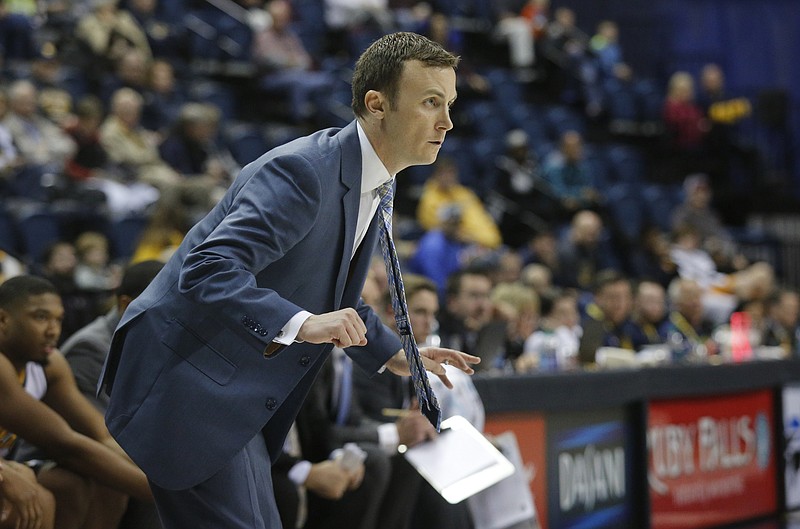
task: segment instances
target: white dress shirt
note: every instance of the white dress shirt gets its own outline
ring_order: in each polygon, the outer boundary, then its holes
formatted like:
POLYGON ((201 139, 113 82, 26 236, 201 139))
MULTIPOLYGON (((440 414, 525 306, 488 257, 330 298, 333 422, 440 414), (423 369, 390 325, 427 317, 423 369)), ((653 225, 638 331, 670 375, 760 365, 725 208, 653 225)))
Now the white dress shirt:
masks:
MULTIPOLYGON (((361 181, 361 192, 354 244, 351 256, 351 260, 365 236, 370 223, 376 212, 380 202, 377 192, 378 187, 393 178, 380 159, 368 139, 359 122, 356 124, 360 146, 362 166, 361 181)), ((294 315, 281 330, 274 341, 285 345, 293 343, 302 325, 311 314, 305 310, 294 315)))

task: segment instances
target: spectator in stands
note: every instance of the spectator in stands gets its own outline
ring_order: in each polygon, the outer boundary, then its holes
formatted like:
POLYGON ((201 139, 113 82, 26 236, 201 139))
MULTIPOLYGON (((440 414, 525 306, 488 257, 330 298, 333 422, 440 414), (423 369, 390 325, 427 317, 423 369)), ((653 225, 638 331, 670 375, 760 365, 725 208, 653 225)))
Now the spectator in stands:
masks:
POLYGON ((443 208, 454 205, 458 206, 462 212, 459 233, 460 240, 467 243, 474 243, 490 249, 496 248, 502 243, 499 229, 476 193, 467 187, 459 183, 458 167, 455 161, 451 158, 440 156, 433 166, 433 172, 424 186, 417 210, 417 219, 419 223, 425 230, 429 230, 440 227, 441 220, 438 212, 443 208))
POLYGON ((532 152, 527 134, 522 129, 514 129, 507 134, 505 139, 506 149, 505 153, 497 158, 495 163, 497 171, 497 184, 489 199, 490 207, 494 216, 498 218, 501 232, 504 243, 514 248, 522 246, 547 222, 555 221, 559 216, 561 206, 550 184, 543 176, 541 167, 532 152))
POLYGON ((159 0, 128 0, 125 5, 127 10, 139 26, 145 33, 150 47, 154 56, 165 56, 176 57, 181 51, 180 35, 181 29, 170 23, 158 14, 159 0))
POLYGON ((601 347, 610 347, 634 350, 633 338, 634 328, 631 318, 633 307, 633 296, 632 289, 629 279, 614 270, 605 270, 597 275, 594 291, 594 301, 586 307, 586 314, 582 322, 583 334, 581 338, 579 350, 579 359, 582 364, 594 363, 596 350, 601 347))
POLYGON ((444 294, 447 279, 450 275, 463 267, 473 251, 471 245, 461 238, 461 228, 463 214, 459 206, 453 205, 439 209, 439 227, 429 230, 423 234, 417 242, 416 249, 408 262, 409 271, 425 276, 433 281, 438 287, 440 292, 444 294))
POLYGON ((716 206, 728 224, 743 224, 752 205, 752 192, 759 190, 762 185, 759 181, 760 166, 759 153, 753 145, 746 141, 740 130, 740 124, 752 116, 752 105, 747 98, 730 95, 726 88, 724 72, 718 64, 710 63, 703 66, 700 76, 700 90, 698 96, 698 103, 703 110, 710 127, 705 140, 705 144, 709 159, 709 169, 710 183, 714 193, 716 206), (737 180, 733 172, 735 168, 739 168, 737 180))
POLYGON ((111 161, 128 173, 128 178, 154 186, 161 192, 162 198, 175 203, 180 199, 181 176, 160 158, 157 146, 158 138, 156 134, 143 128, 140 123, 140 119, 143 99, 140 94, 129 88, 121 88, 112 96, 110 113, 100 128, 100 140, 111 161))
POLYGON ((166 262, 172 254, 178 247, 191 226, 190 218, 183 205, 160 201, 155 204, 147 224, 141 235, 130 263, 137 263, 142 261, 155 260, 166 262))
POLYGON ((0 190, 5 187, 4 181, 13 177, 16 172, 24 163, 15 146, 13 140, 11 133, 5 125, 4 122, 8 112, 8 101, 7 94, 4 87, 0 84, 0 190))
POLYGON ((177 121, 172 130, 159 147, 159 152, 163 160, 182 176, 184 199, 202 209, 210 209, 221 197, 240 168, 228 150, 221 147, 217 141, 221 116, 218 108, 208 103, 186 103, 181 108, 177 121))
POLYGON ((75 152, 76 146, 72 139, 51 121, 40 115, 38 104, 38 92, 33 83, 27 80, 14 81, 9 90, 9 103, 10 111, 3 120, 3 124, 10 133, 21 157, 26 164, 40 167, 43 171, 58 174, 63 172, 65 161, 75 152))
POLYGON ((634 276, 655 281, 665 288, 676 274, 675 264, 670 257, 670 241, 669 236, 656 226, 646 226, 640 235, 640 243, 632 248, 628 256, 629 262, 634 276))
POLYGON ((514 9, 515 6, 500 6, 495 26, 492 35, 495 40, 507 43, 509 54, 509 62, 519 81, 526 82, 533 81, 535 77, 534 66, 536 59, 536 42, 544 32, 548 21, 549 0, 530 0, 519 10, 514 9))
POLYGON ((75 247, 70 241, 57 241, 47 248, 43 257, 41 266, 34 269, 36 274, 47 279, 55 286, 65 310, 64 318, 60 325, 65 334, 59 338, 59 344, 65 338, 95 318, 102 310, 101 305, 105 300, 106 295, 80 290, 75 281, 75 273, 78 261, 75 247))
POLYGON ((684 201, 676 207, 672 214, 671 224, 674 230, 681 226, 690 226, 697 232, 701 239, 701 246, 708 250, 715 249, 713 257, 719 268, 731 270, 741 269, 748 264, 746 258, 737 252, 736 245, 730 233, 722 223, 720 216, 712 205, 713 192, 708 177, 704 174, 698 173, 687 176, 683 184, 684 196, 684 201))
POLYGON ((137 49, 130 49, 125 51, 122 55, 113 65, 114 70, 103 78, 101 89, 102 99, 107 103, 109 103, 115 92, 124 87, 129 88, 144 96, 147 92, 149 88, 149 74, 151 66, 151 59, 141 51, 137 49))
POLYGON ((623 60, 622 49, 619 43, 619 29, 615 21, 608 20, 602 20, 597 25, 595 34, 590 40, 590 48, 592 52, 596 57, 602 74, 605 79, 624 78, 630 78, 630 69, 625 64, 623 60))
POLYGON ((548 267, 539 263, 530 263, 522 269, 520 280, 523 284, 534 289, 534 290, 540 297, 553 288, 552 273, 548 267))
POLYGON ((673 162, 679 171, 683 174, 708 170, 704 154, 705 139, 710 126, 702 110, 695 101, 695 89, 694 80, 688 72, 677 71, 669 79, 662 115, 666 130, 668 155, 677 157, 673 162))
POLYGON ((577 26, 575 10, 562 6, 555 10, 553 20, 548 23, 541 47, 543 54, 551 65, 549 73, 551 87, 563 103, 583 105, 585 114, 590 117, 597 117, 602 109, 603 97, 600 81, 600 70, 590 49, 590 38, 577 26))
POLYGON ((93 56, 92 61, 98 63, 96 67, 101 71, 109 71, 115 67, 128 50, 136 49, 149 61, 152 57, 152 52, 146 34, 129 12, 118 8, 118 0, 92 0, 93 11, 87 14, 80 19, 75 29, 75 36, 84 43, 93 56))
POLYGON ((151 63, 147 88, 143 94, 145 102, 142 112, 142 124, 146 129, 165 134, 172 125, 177 122, 180 110, 187 99, 186 95, 176 78, 174 68, 171 63, 161 59, 156 59, 151 63))
POLYGON ((518 252, 508 248, 504 247, 494 252, 492 261, 487 271, 494 286, 503 283, 515 283, 520 282, 523 265, 523 261, 521 256, 518 252))
POLYGON ((703 287, 697 282, 691 279, 677 278, 670 285, 668 291, 671 309, 666 325, 665 331, 672 354, 672 360, 676 362, 683 362, 701 360, 718 353, 719 347, 717 343, 711 339, 715 324, 704 316, 703 287))
POLYGON ((328 72, 315 70, 312 58, 299 37, 290 26, 292 14, 290 1, 286 0, 271 0, 266 7, 272 21, 271 25, 254 34, 252 56, 254 61, 263 73, 259 81, 260 88, 270 93, 287 94, 290 110, 290 118, 297 123, 307 123, 312 117, 319 116, 327 104, 327 99, 333 87, 334 80, 328 72))
POLYGON ((30 73, 29 80, 34 83, 38 91, 38 104, 44 116, 61 126, 68 124, 72 120, 73 102, 73 95, 65 89, 65 71, 58 55, 58 50, 53 42, 48 41, 42 44, 37 54, 30 63, 30 73))
POLYGON ((101 144, 99 138, 99 128, 104 118, 104 113, 102 103, 96 96, 88 96, 77 103, 75 110, 75 121, 64 129, 72 137, 77 146, 76 153, 66 162, 66 173, 73 182, 83 182, 92 177, 98 177, 105 168, 108 162, 108 156, 101 144))
MULTIPOLYGON (((114 306, 105 314, 100 316, 67 338, 61 347, 61 351, 69 364, 79 390, 103 414, 108 406, 108 397, 104 394, 97 395, 96 389, 106 357, 110 348, 113 332, 122 314, 129 303, 140 294, 163 266, 161 261, 145 261, 128 267, 125 271, 120 284, 116 290, 114 306)), ((121 526, 142 529, 154 529, 160 527, 153 503, 132 500, 129 504, 121 526)))
POLYGON ((602 204, 602 196, 597 188, 597 182, 585 157, 583 137, 579 132, 572 130, 563 133, 560 140, 558 151, 554 151, 544 162, 544 177, 550 185, 556 198, 560 201, 562 211, 566 218, 570 218, 578 211, 582 209, 598 209, 602 204))
POLYGON ((129 495, 145 500, 152 500, 146 477, 130 460, 108 433, 101 414, 80 394, 64 358, 55 348, 65 310, 54 286, 46 280, 30 276, 18 276, 0 285, 0 380, 4 404, 0 409, 0 425, 14 426, 12 431, 2 431, 0 457, 5 457, 21 439, 33 444, 47 457, 52 457, 56 465, 43 464, 38 475, 39 482, 55 496, 57 508, 55 527, 88 527, 90 522, 98 527, 116 527, 129 495))
POLYGON ((765 326, 765 331, 762 337, 761 343, 766 346, 779 346, 783 348, 787 358, 796 358, 800 353, 800 294, 794 290, 784 288, 775 290, 769 297, 767 301, 767 312, 765 326))
POLYGON ((356 56, 371 42, 381 35, 390 31, 393 26, 393 16, 388 4, 388 0, 323 0, 322 4, 330 54, 335 55, 356 56))
POLYGON ((553 277, 557 277, 559 269, 558 242, 556 235, 552 230, 545 228, 535 233, 524 248, 521 249, 520 254, 523 260, 523 264, 538 263, 543 265, 549 269, 553 277))
POLYGON ((703 290, 703 304, 706 316, 716 323, 726 322, 729 315, 740 302, 755 299, 764 299, 773 288, 774 272, 771 265, 765 262, 757 262, 735 273, 724 273, 720 271, 710 254, 701 248, 699 235, 696 229, 690 225, 683 225, 675 231, 674 240, 670 250, 670 258, 674 262, 679 276, 696 281, 703 290))
POLYGON ((579 212, 573 217, 570 227, 560 239, 558 243, 558 268, 555 272, 554 281, 557 286, 591 290, 595 282, 597 273, 604 269, 620 269, 617 258, 610 247, 603 239, 603 222, 599 215, 592 211, 584 210, 579 212))
POLYGON ((454 27, 447 15, 439 12, 434 12, 427 18, 427 28, 420 32, 427 36, 433 41, 438 43, 452 53, 461 57, 459 64, 459 75, 457 81, 457 89, 460 100, 485 97, 491 92, 492 87, 490 81, 482 75, 472 66, 463 53, 465 45, 465 36, 462 31, 454 27))
POLYGON ((513 362, 522 355, 524 342, 537 328, 540 312, 540 299, 533 289, 517 282, 511 283, 499 283, 492 289, 491 298, 498 319, 507 322, 504 350, 502 356, 497 359, 493 368, 500 369, 513 369, 513 362))
POLYGON ((493 367, 495 359, 502 356, 505 344, 506 322, 494 318, 494 310, 491 298, 492 283, 490 278, 483 272, 467 268, 455 272, 448 277, 445 295, 445 310, 440 316, 440 324, 439 333, 442 346, 467 352, 482 359, 476 370, 485 370, 493 367))
POLYGON ((88 96, 79 102, 76 108, 76 121, 65 130, 77 143, 77 153, 66 163, 66 173, 74 190, 86 199, 90 201, 92 191, 101 193, 109 212, 114 216, 143 211, 158 199, 159 193, 154 187, 143 182, 138 182, 127 176, 121 168, 111 163, 108 154, 100 140, 100 125, 105 120, 101 101, 96 96, 88 96))
POLYGON ((0 457, 0 529, 36 528, 45 529, 50 529, 54 527, 56 505, 52 494, 37 482, 36 475, 32 469, 25 465, 0 457))
POLYGON ((666 295, 665 288, 657 282, 648 280, 642 280, 637 284, 634 299, 634 305, 632 317, 633 326, 632 337, 632 343, 634 351, 641 351, 646 345, 661 344, 666 343, 667 338, 665 324, 667 314, 666 295))
POLYGON ((82 290, 110 292, 117 288, 121 279, 121 270, 119 266, 111 263, 108 238, 104 234, 93 231, 88 231, 79 235, 75 242, 77 261, 75 272, 75 282, 78 288, 82 290))
POLYGON ((556 347, 556 361, 558 370, 566 370, 578 368, 578 353, 580 341, 582 334, 576 296, 573 291, 560 289, 552 289, 539 297, 541 305, 541 315, 536 330, 528 336, 523 345, 523 353, 514 364, 515 371, 522 373, 538 369, 541 361, 540 353, 546 341, 551 341, 546 345, 556 347))

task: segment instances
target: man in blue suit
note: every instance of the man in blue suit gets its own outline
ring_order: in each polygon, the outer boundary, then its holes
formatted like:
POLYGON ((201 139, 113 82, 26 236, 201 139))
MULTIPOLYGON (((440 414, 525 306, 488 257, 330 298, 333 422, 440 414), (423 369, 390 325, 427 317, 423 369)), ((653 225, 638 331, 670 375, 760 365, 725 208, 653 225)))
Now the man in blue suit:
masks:
MULTIPOLYGON (((455 68, 459 59, 424 37, 407 32, 384 36, 367 49, 357 63, 353 77, 353 106, 357 119, 342 129, 326 129, 272 150, 243 169, 219 204, 187 234, 181 246, 148 288, 129 306, 118 326, 100 385, 111 397, 106 419, 113 436, 148 476, 165 529, 280 528, 270 477, 270 464, 277 458, 287 433, 317 373, 334 345, 342 348, 364 371, 374 374, 385 368, 400 375, 410 373, 398 338, 359 297, 379 235, 377 188, 407 166, 433 163, 452 123, 448 109, 455 99, 455 68)), ((470 373, 478 359, 450 349, 425 348, 421 351, 424 367, 448 383, 442 363, 446 362, 470 373)))

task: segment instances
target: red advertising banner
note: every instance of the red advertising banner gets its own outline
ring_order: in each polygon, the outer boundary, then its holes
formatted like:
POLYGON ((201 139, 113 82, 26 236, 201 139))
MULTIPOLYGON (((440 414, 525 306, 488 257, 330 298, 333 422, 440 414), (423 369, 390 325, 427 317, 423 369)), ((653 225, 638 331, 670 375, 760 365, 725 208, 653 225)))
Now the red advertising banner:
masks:
POLYGON ((650 495, 652 529, 694 529, 726 524, 775 512, 777 508, 777 486, 773 436, 775 431, 772 393, 767 390, 736 395, 698 399, 686 399, 652 402, 648 409, 648 476, 650 495))
POLYGON ((536 413, 513 414, 495 414, 487 416, 484 428, 484 433, 498 435, 507 431, 513 431, 516 435, 521 457, 529 476, 529 480, 540 529, 547 529, 547 475, 546 456, 545 423, 543 415, 536 413))

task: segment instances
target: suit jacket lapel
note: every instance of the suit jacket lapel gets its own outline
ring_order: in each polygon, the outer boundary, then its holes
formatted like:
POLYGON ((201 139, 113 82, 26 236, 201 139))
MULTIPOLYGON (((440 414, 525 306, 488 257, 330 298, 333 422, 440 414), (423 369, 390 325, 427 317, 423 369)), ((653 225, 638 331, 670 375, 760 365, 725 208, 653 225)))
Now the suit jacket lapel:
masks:
POLYGON ((343 292, 347 281, 355 237, 355 231, 357 222, 361 191, 361 174, 362 170, 361 157, 361 152, 355 120, 341 131, 339 135, 342 152, 342 160, 340 177, 343 186, 347 189, 342 200, 343 213, 344 245, 337 278, 334 302, 336 308, 340 306, 343 292))

